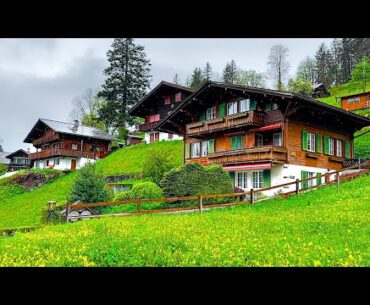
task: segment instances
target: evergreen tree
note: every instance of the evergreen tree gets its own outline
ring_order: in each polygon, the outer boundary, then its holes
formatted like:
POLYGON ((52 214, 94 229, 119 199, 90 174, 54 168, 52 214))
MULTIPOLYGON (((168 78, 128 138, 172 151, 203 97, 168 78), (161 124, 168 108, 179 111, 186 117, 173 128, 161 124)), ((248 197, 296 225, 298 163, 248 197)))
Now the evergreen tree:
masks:
POLYGON ((208 61, 203 71, 203 78, 205 82, 213 80, 212 79, 212 68, 208 61))
POLYGON ((231 60, 231 62, 227 63, 223 71, 223 77, 222 75, 223 82, 227 83, 228 84, 234 84, 237 82, 238 74, 238 69, 236 64, 234 60, 231 60))
POLYGON ((173 79, 173 83, 176 84, 180 84, 179 77, 178 79, 178 74, 176 73, 173 79))
POLYGON ((333 83, 336 85, 341 84, 342 81, 341 76, 341 72, 342 66, 340 58, 341 50, 341 43, 340 39, 335 38, 332 42, 330 48, 330 52, 332 56, 332 70, 331 68, 333 83))
POLYGON ((349 81, 351 74, 353 68, 355 64, 354 43, 354 39, 350 38, 343 38, 341 41, 341 50, 340 54, 341 66, 341 79, 342 83, 345 83, 349 81))
POLYGON ((203 77, 203 74, 201 68, 197 67, 196 67, 193 72, 192 77, 191 75, 191 80, 190 87, 194 89, 197 89, 201 87, 205 81, 203 77))
POLYGON ((128 113, 132 106, 137 102, 145 95, 150 84, 150 63, 146 56, 143 46, 135 45, 133 38, 115 38, 111 48, 107 53, 109 65, 103 72, 107 77, 98 96, 102 98, 106 101, 106 105, 99 110, 99 116, 104 122, 115 130, 119 127, 127 127, 133 125, 134 119, 128 113))
POLYGON ((315 57, 316 83, 323 83, 324 85, 328 87, 332 85, 333 80, 332 75, 332 57, 330 52, 324 43, 322 43, 319 47, 315 55, 315 57))
POLYGON ((365 93, 368 82, 370 82, 370 60, 368 57, 364 56, 360 62, 356 65, 352 71, 351 78, 349 85, 351 90, 361 89, 365 93))

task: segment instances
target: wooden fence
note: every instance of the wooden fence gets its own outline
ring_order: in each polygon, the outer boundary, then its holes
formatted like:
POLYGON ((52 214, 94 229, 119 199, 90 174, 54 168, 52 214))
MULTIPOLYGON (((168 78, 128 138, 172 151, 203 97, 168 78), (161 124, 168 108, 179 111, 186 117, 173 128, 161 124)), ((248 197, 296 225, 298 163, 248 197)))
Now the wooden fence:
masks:
MULTIPOLYGON (((352 179, 369 171, 366 169, 341 176, 340 173, 346 170, 357 169, 360 164, 356 164, 338 171, 334 171, 308 178, 302 179, 297 179, 291 182, 260 189, 250 189, 250 191, 225 194, 202 195, 178 197, 151 199, 139 199, 110 202, 88 203, 67 204, 65 216, 66 221, 88 218, 93 218, 107 216, 121 216, 136 215, 154 213, 170 213, 192 211, 197 211, 201 212, 205 209, 240 205, 248 203, 250 204, 279 197, 286 197, 294 194, 298 195, 302 192, 332 184, 339 186, 341 181, 352 179), (123 213, 77 216, 69 216, 69 212, 73 210, 82 210, 88 208, 115 206, 124 204, 136 204, 136 212, 129 212, 123 213), (195 201, 196 205, 188 207, 182 207, 163 209, 142 210, 142 205, 147 203, 160 202, 180 202, 182 201, 195 201), (280 192, 276 193, 272 196, 263 198, 259 198, 258 194, 268 191, 285 187, 294 186, 294 190, 286 192, 280 192), (229 203, 203 203, 206 199, 229 198, 236 197, 236 201, 229 203), (310 181, 317 181, 318 178, 325 179, 325 183, 321 184, 313 183, 313 185, 308 187, 302 187, 302 183, 310 181), (334 179, 329 178, 334 175, 334 179)), ((359 166, 363 168, 370 165, 370 160, 368 160, 359 166)))

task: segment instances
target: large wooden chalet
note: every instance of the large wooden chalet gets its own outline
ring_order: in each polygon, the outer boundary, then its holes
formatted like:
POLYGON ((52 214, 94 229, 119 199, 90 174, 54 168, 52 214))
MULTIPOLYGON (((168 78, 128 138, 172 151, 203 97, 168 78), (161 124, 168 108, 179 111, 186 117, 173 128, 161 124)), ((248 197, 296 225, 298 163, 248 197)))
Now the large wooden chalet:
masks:
POLYGON ((100 129, 81 125, 76 120, 73 124, 45 119, 39 119, 24 141, 26 143, 32 143, 38 152, 29 154, 29 158, 34 164, 34 168, 52 168, 62 170, 72 170, 80 168, 88 161, 94 161, 98 159, 103 158, 109 153, 111 143, 114 139, 111 135, 100 129))
MULTIPOLYGON (((256 189, 291 182, 297 179, 306 178, 324 174, 331 170, 340 170, 345 159, 353 158, 353 133, 370 124, 369 119, 299 95, 264 89, 213 82, 208 82, 179 104, 173 112, 155 126, 156 129, 175 133, 184 137, 184 162, 197 162, 204 165, 220 164, 229 172, 234 182, 235 187, 243 189, 256 189)), ((323 178, 308 181, 309 186, 316 183, 325 183, 323 178)))
POLYGON ((163 128, 158 128, 158 124, 167 118, 168 115, 175 111, 182 101, 191 94, 195 90, 183 86, 162 81, 142 99, 130 110, 129 114, 133 116, 144 118, 145 122, 139 126, 139 131, 145 132, 145 142, 150 143, 163 140, 181 139, 179 136, 163 128))

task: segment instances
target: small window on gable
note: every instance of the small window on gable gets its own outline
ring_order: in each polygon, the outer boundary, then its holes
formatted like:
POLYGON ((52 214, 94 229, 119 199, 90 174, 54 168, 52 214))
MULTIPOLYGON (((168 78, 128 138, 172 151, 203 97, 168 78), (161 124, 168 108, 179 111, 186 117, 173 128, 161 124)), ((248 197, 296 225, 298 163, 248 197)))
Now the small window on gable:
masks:
POLYGON ((210 107, 212 108, 208 108, 206 111, 206 119, 208 120, 215 119, 216 117, 216 107, 210 107))
POLYGON ((231 115, 237 113, 237 107, 238 103, 236 102, 230 102, 232 103, 227 103, 227 115, 231 115))
POLYGON ((240 112, 242 112, 249 111, 250 109, 250 99, 244 99, 239 101, 240 107, 240 112))
POLYGON ((278 110, 279 109, 279 105, 276 103, 272 103, 272 110, 278 110))
POLYGON ((73 143, 71 147, 72 150, 77 150, 78 149, 78 145, 74 143, 73 143))
POLYGON ((180 102, 182 100, 182 96, 181 92, 177 92, 179 93, 176 93, 175 98, 175 102, 180 102))
POLYGON ((167 105, 171 104, 171 100, 170 96, 165 96, 165 105, 167 105))

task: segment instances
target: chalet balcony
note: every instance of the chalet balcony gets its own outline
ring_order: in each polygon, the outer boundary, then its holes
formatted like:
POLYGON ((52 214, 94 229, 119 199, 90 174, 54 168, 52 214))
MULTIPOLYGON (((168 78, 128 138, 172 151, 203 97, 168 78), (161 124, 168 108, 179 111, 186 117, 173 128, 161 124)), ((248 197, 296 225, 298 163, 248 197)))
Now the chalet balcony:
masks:
POLYGON ((152 122, 141 124, 139 126, 139 131, 145 132, 151 130, 155 129, 157 126, 159 122, 160 121, 155 121, 157 122, 152 122))
POLYGON ((208 155, 208 164, 214 164, 227 165, 243 163, 250 162, 262 162, 264 161, 276 163, 287 163, 287 150, 285 147, 275 146, 264 146, 262 147, 247 148, 227 151, 218 152, 208 155))
POLYGON ((188 136, 196 136, 209 133, 215 132, 222 131, 226 129, 234 128, 246 126, 263 126, 264 114, 260 112, 254 111, 248 111, 246 112, 238 113, 220 118, 188 124, 186 126, 188 136))
POLYGON ((42 137, 33 141, 32 143, 34 146, 38 146, 42 144, 51 142, 55 141, 59 139, 59 134, 55 133, 57 134, 49 134, 42 137))
POLYGON ((32 160, 44 159, 52 157, 60 156, 73 157, 77 158, 81 157, 93 159, 97 154, 92 153, 94 152, 89 152, 77 150, 72 150, 56 148, 55 149, 51 149, 45 150, 38 152, 29 154, 29 159, 32 160))

